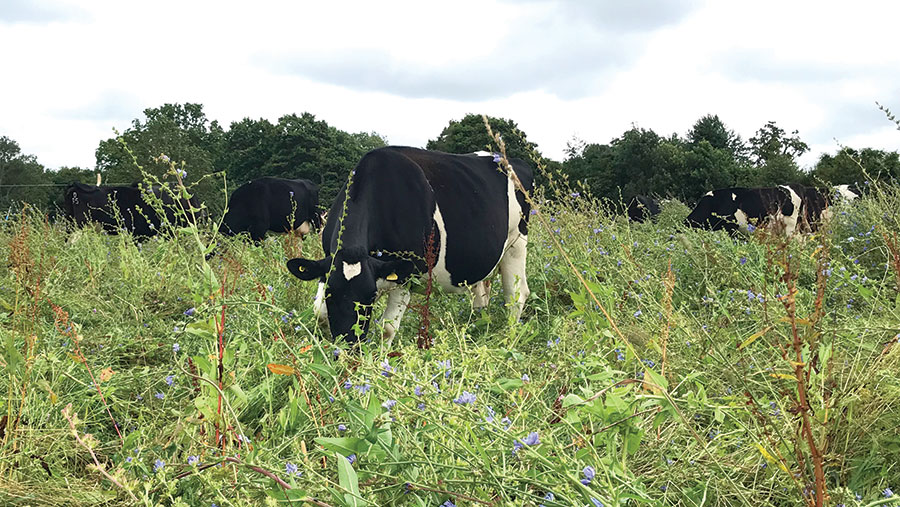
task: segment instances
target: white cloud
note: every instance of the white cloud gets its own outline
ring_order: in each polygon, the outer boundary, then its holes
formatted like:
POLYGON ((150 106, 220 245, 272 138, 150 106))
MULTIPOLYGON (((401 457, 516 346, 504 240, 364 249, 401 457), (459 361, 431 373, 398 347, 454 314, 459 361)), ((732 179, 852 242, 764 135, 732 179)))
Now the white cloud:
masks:
POLYGON ((573 133, 590 142, 608 142, 633 124, 664 134, 685 133, 703 114, 715 113, 747 139, 769 119, 788 131, 797 129, 814 150, 801 161, 811 165, 823 151, 837 150, 833 137, 850 146, 897 149, 900 135, 874 106, 876 100, 900 110, 900 56, 893 41, 900 4, 877 2, 664 2, 657 0, 586 2, 571 0, 462 1, 442 4, 416 1, 366 2, 228 2, 163 0, 151 3, 113 1, 28 3, 17 0, 0 6, 0 46, 4 47, 5 75, 0 84, 0 135, 10 136, 47 166, 76 165, 92 167, 97 144, 142 115, 142 109, 170 102, 200 102, 210 117, 224 124, 246 117, 275 119, 284 114, 308 111, 338 128, 350 131, 377 131, 394 143, 422 146, 452 120, 474 111, 514 119, 546 155, 559 159, 573 133))

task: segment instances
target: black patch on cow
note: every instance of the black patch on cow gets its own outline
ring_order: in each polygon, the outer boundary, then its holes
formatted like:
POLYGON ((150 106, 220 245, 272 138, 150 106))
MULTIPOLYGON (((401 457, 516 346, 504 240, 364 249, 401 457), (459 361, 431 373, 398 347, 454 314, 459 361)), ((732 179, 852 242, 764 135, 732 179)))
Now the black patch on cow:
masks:
POLYGON ((314 230, 320 228, 320 218, 318 210, 318 187, 309 180, 265 177, 249 182, 239 187, 231 194, 228 204, 228 209, 220 229, 223 234, 232 235, 247 232, 255 242, 263 239, 267 231, 283 233, 308 221, 314 230))

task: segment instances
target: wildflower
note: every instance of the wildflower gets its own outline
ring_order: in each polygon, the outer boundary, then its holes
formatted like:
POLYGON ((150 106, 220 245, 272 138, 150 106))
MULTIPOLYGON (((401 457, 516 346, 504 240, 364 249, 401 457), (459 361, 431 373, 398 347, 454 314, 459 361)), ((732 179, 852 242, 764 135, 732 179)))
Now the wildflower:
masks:
POLYGON ((604 507, 604 504, 600 501, 595 498, 591 497, 590 499, 593 504, 594 504, 594 507, 604 507))
POLYGON ((421 411, 424 411, 425 409, 425 403, 421 402, 417 405, 417 409, 421 411))
POLYGON ((166 384, 170 386, 173 385, 174 380, 174 376, 173 375, 169 375, 165 377, 165 380, 166 384))
MULTIPOLYGON (((439 506, 441 507, 456 507, 456 506, 452 501, 448 499, 444 503, 439 506)), ((498 158, 495 162, 500 159, 498 158)))
POLYGON ((333 354, 334 358, 338 358, 341 353, 341 349, 339 348, 335 348, 333 352, 333 354))
POLYGON ((523 374, 521 378, 522 381, 528 383, 526 382, 530 382, 530 378, 527 374, 523 374))
POLYGON ((660 489, 662 492, 666 492, 667 491, 667 487, 666 485, 662 485, 661 487, 660 485, 660 489))
POLYGON ((414 394, 417 396, 422 396, 423 394, 422 387, 420 386, 416 386, 414 389, 414 394))
POLYGON ((165 394, 160 392, 157 392, 155 395, 156 398, 161 400, 165 398, 165 394))
POLYGON ((586 466, 583 470, 584 479, 581 480, 582 484, 586 485, 590 483, 594 478, 596 474, 595 469, 591 466, 586 466))
POLYGON ((385 359, 381 364, 383 370, 381 374, 386 377, 390 378, 393 374, 394 369, 390 366, 388 359, 385 359))
POLYGON ((718 430, 714 429, 711 429, 708 434, 708 438, 711 440, 715 438, 718 434, 719 433, 718 430))
POLYGON ((530 446, 534 446, 540 444, 538 432, 531 432, 523 439, 523 443, 530 446))
POLYGON ((250 443, 250 439, 244 435, 242 434, 237 436, 238 441, 245 443, 250 443))
POLYGON ((348 430, 347 426, 343 424, 339 424, 337 429, 338 429, 339 432, 344 432, 348 430))
POLYGON ((625 356, 621 349, 617 348, 613 351, 617 354, 616 359, 619 361, 623 361, 625 360, 625 356))
POLYGON ((753 225, 753 224, 749 224, 748 223, 747 228, 748 233, 752 233, 756 230, 756 226, 753 225))
POLYGON ((744 256, 742 256, 739 261, 741 265, 745 265, 747 261, 747 258, 744 256))
POLYGON ((179 332, 179 328, 176 324, 176 326, 174 326, 173 331, 175 333, 179 332))
POLYGON ((186 178, 187 174, 187 171, 182 169, 177 169, 176 172, 182 179, 186 178))
POLYGON ((476 395, 467 391, 463 391, 463 392, 458 398, 454 399, 454 403, 462 405, 474 403, 476 400, 476 395))
POLYGON ((507 429, 508 430, 511 425, 511 420, 507 417, 503 417, 500 422, 503 424, 504 424, 506 430, 507 429))
POLYGON ((273 288, 271 285, 267 285, 266 288, 268 292, 273 292, 274 289, 273 288))
POLYGON ((195 311, 195 308, 193 307, 190 308, 184 311, 184 315, 189 317, 194 315, 195 311))
POLYGON ((192 465, 196 465, 199 461, 199 457, 195 455, 190 455, 192 456, 189 456, 187 461, 189 465, 194 466, 192 465))
POLYGON ((382 407, 388 410, 390 410, 396 405, 397 401, 389 399, 382 403, 382 407))
POLYGON ((355 453, 346 457, 347 461, 352 465, 356 460, 356 455, 355 453))
POLYGON ((885 488, 883 491, 883 495, 885 498, 889 498, 893 496, 895 496, 894 495, 893 491, 889 488, 885 488))
POLYGON ((287 462, 285 466, 286 473, 289 475, 295 475, 298 473, 298 469, 297 465, 290 462, 287 462))
POLYGON ((176 353, 180 351, 180 346, 178 343, 174 343, 172 347, 174 353, 176 353))
MULTIPOLYGON (((493 153, 492 155, 493 155, 492 159, 494 163, 496 163, 500 162, 501 158, 501 155, 497 153, 493 153)), ((449 500, 448 501, 449 503, 449 500)))
POLYGON ((354 387, 361 393, 359 394, 364 394, 371 390, 371 386, 367 383, 362 385, 356 386, 354 387))
POLYGON ((289 194, 292 199, 294 196, 294 191, 289 191, 289 194))
POLYGON ((642 311, 640 310, 638 310, 633 314, 636 319, 642 315, 642 311))
POLYGON ((495 413, 491 406, 487 406, 486 408, 488 413, 488 415, 485 419, 486 423, 491 423, 494 421, 494 417, 495 413))
POLYGON ((154 463, 153 470, 155 472, 159 471, 161 469, 165 466, 165 462, 159 459, 156 459, 154 463))
POLYGON ((345 390, 349 390, 352 386, 351 382, 348 380, 344 382, 343 387, 345 390))
POLYGON ((132 462, 133 458, 130 456, 125 458, 125 462, 130 463, 132 462))

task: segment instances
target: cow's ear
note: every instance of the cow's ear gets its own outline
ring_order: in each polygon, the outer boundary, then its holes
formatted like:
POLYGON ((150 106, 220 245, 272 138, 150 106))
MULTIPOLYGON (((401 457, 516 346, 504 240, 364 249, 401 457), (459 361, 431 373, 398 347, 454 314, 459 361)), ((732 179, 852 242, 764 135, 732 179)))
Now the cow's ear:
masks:
POLYGON ((317 261, 300 258, 295 258, 288 261, 287 264, 288 269, 293 275, 302 280, 308 281, 318 279, 325 275, 330 268, 332 258, 328 257, 317 261))
POLYGON ((376 279, 382 279, 398 283, 403 283, 412 275, 415 270, 415 266, 411 261, 405 260, 397 260, 385 261, 375 258, 371 258, 373 271, 376 279))

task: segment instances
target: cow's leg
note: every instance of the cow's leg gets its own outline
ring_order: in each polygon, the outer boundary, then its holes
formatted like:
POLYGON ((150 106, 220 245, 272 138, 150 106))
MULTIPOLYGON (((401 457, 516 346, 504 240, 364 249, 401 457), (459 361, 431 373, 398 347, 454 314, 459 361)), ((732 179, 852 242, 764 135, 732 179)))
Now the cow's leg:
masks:
POLYGON ((327 329, 328 325, 327 307, 325 303, 325 282, 321 281, 318 284, 318 289, 314 300, 313 309, 319 325, 320 326, 327 329))
POLYGON ((389 345, 400 326, 401 320, 410 300, 410 292, 407 286, 399 286, 388 291, 388 297, 385 310, 382 318, 384 331, 383 337, 389 345))
POLYGON ((490 295, 490 283, 487 279, 476 283, 471 287, 473 297, 473 306, 476 311, 479 311, 488 306, 490 295))
POLYGON ((250 236, 254 243, 258 244, 264 239, 267 229, 263 226, 257 224, 253 224, 249 229, 250 236))
POLYGON ((515 313, 516 321, 520 317, 524 304, 530 293, 526 277, 526 270, 527 236, 521 234, 508 247, 500 262, 500 271, 504 295, 515 313))

